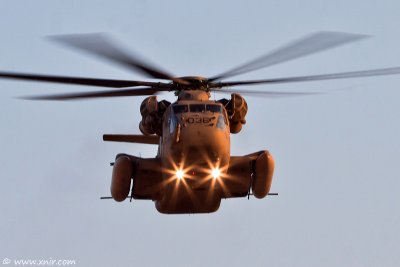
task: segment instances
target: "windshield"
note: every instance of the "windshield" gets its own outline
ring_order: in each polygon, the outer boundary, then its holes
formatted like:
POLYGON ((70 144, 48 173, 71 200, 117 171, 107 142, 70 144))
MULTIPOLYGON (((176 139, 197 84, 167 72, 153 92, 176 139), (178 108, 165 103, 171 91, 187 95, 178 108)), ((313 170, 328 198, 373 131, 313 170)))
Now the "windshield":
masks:
POLYGON ((203 104, 193 104, 191 105, 190 106, 190 112, 196 113, 199 112, 204 112, 205 110, 205 105, 203 104))
POLYGON ((173 108, 174 113, 176 114, 189 112, 189 110, 193 113, 198 113, 207 111, 208 112, 219 113, 223 113, 223 109, 221 105, 215 104, 206 104, 208 105, 202 104, 192 104, 190 105, 174 105, 173 108))
POLYGON ((222 113, 222 107, 223 106, 214 104, 210 104, 206 106, 206 110, 214 113, 222 113))
POLYGON ((186 105, 174 105, 173 108, 173 110, 175 114, 180 113, 188 112, 188 106, 186 105))

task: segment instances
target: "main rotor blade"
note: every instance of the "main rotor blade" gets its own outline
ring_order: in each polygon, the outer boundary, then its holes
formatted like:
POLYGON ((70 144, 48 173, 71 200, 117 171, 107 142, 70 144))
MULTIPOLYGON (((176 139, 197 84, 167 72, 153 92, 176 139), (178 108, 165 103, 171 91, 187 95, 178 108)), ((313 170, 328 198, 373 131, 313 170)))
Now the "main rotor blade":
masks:
POLYGON ((134 143, 153 144, 154 144, 158 145, 159 143, 160 137, 154 135, 150 136, 140 135, 133 135, 113 134, 104 134, 103 137, 103 141, 121 142, 134 143))
MULTIPOLYGON (((34 81, 55 83, 93 86, 104 87, 119 88, 139 86, 158 86, 161 84, 157 82, 134 81, 130 80, 101 79, 95 78, 76 77, 60 76, 50 75, 34 74, 26 73, 4 72, 0 72, 0 78, 34 81)), ((165 83, 161 85, 169 86, 165 83)))
POLYGON ((84 92, 73 93, 59 94, 46 95, 32 96, 20 97, 21 99, 32 100, 69 100, 88 99, 95 98, 114 97, 137 96, 143 96, 152 95, 161 91, 169 91, 165 88, 135 88, 133 89, 112 90, 106 91, 84 92))
POLYGON ((225 89, 221 89, 219 90, 215 90, 215 92, 220 93, 236 93, 244 95, 259 97, 275 98, 290 97, 306 96, 313 95, 322 94, 322 92, 287 92, 267 91, 246 90, 235 90, 225 89))
POLYGON ((336 32, 331 32, 325 31, 315 33, 297 40, 283 47, 278 49, 273 52, 260 57, 223 73, 210 78, 211 81, 221 80, 225 78, 235 76, 240 74, 267 67, 295 59, 342 45, 369 37, 364 35, 336 32))
POLYGON ((211 88, 219 88, 231 86, 246 85, 269 84, 287 83, 296 82, 319 81, 326 80, 351 78, 364 77, 383 76, 388 75, 395 75, 400 74, 400 67, 389 68, 377 69, 358 71, 337 73, 329 74, 315 75, 307 76, 287 77, 283 78, 267 79, 258 80, 236 81, 228 82, 212 83, 208 86, 211 88))
POLYGON ((82 50, 109 60, 129 68, 131 70, 133 69, 142 73, 152 78, 172 80, 176 80, 174 76, 158 68, 147 62, 136 57, 131 54, 126 52, 115 44, 111 39, 100 33, 94 33, 90 34, 76 34, 68 35, 50 36, 51 39, 68 46, 82 50))

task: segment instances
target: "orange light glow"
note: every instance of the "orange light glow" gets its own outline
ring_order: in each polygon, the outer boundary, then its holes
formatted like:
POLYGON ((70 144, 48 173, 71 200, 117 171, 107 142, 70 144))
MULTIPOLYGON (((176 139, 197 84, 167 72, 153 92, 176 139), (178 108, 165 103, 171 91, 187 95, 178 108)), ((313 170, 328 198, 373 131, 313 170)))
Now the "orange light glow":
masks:
POLYGON ((220 168, 213 168, 211 174, 214 179, 218 179, 220 177, 221 173, 222 172, 218 169, 220 168))
POLYGON ((180 169, 176 171, 176 174, 175 174, 178 179, 181 180, 184 178, 184 171, 181 169, 180 169))

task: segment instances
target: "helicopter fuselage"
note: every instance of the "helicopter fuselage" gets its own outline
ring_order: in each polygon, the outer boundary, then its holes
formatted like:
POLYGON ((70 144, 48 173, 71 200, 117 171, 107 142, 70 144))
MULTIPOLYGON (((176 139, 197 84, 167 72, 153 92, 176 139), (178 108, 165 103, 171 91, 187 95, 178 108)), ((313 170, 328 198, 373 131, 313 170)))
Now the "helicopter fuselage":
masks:
POLYGON ((159 154, 163 171, 163 180, 165 184, 163 195, 164 199, 160 201, 159 209, 164 205, 170 205, 175 202, 190 203, 190 199, 198 201, 218 208, 222 189, 220 183, 220 179, 227 174, 230 157, 230 134, 228 120, 226 111, 222 104, 213 101, 185 100, 175 102, 165 111, 163 126, 163 135, 161 139, 159 154))

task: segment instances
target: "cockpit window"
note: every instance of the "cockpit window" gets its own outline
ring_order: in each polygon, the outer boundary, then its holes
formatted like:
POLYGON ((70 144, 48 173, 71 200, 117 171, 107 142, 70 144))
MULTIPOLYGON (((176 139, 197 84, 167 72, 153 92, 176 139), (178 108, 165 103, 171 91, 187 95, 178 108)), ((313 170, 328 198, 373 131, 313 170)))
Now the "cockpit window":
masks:
POLYGON ((175 114, 188 112, 188 106, 186 105, 174 105, 173 108, 173 110, 175 114))
POLYGON ((222 130, 225 130, 226 125, 224 117, 221 115, 219 115, 216 126, 218 126, 216 127, 222 130))
POLYGON ((191 105, 190 106, 190 112, 196 113, 200 112, 204 112, 205 110, 205 105, 203 104, 193 104, 191 105))
POLYGON ((210 104, 208 105, 206 105, 206 110, 214 113, 222 113, 222 106, 218 105, 210 104))
POLYGON ((189 112, 189 110, 193 113, 205 112, 206 111, 216 113, 223 113, 223 110, 221 105, 211 104, 206 104, 208 105, 202 104, 193 104, 189 105, 174 105, 173 108, 174 113, 176 114, 189 112))

